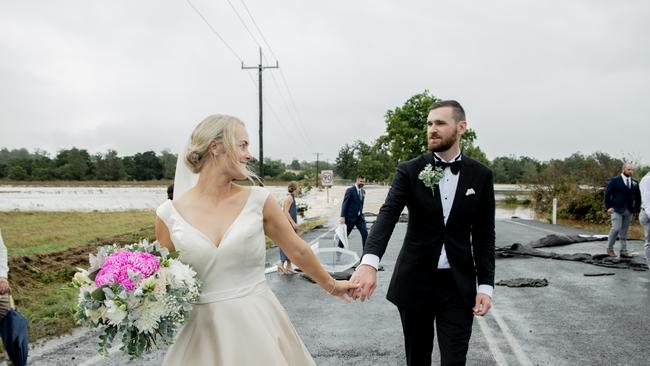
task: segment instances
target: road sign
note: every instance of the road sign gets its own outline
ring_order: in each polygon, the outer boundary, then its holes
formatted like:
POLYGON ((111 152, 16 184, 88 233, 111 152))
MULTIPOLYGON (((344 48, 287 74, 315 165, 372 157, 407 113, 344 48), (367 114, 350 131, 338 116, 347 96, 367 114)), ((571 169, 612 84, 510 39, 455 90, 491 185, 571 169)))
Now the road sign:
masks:
POLYGON ((322 185, 327 187, 331 187, 333 183, 333 171, 331 170, 324 170, 322 171, 321 172, 321 181, 322 185))

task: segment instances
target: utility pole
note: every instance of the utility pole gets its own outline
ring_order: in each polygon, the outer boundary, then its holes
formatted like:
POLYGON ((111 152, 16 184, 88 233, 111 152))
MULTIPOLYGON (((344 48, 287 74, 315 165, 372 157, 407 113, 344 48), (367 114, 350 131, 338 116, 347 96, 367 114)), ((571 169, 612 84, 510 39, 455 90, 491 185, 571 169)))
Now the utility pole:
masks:
POLYGON ((261 47, 259 48, 260 60, 258 66, 244 66, 243 60, 241 67, 243 69, 258 69, 258 77, 259 99, 259 176, 263 185, 264 177, 264 168, 263 145, 263 100, 262 77, 262 73, 264 69, 273 68, 280 68, 277 59, 275 66, 263 66, 263 60, 261 47))
POLYGON ((319 186, 320 179, 319 178, 319 158, 320 154, 324 154, 322 153, 316 152, 318 153, 314 153, 314 156, 315 154, 317 158, 316 163, 316 188, 320 187, 319 186))

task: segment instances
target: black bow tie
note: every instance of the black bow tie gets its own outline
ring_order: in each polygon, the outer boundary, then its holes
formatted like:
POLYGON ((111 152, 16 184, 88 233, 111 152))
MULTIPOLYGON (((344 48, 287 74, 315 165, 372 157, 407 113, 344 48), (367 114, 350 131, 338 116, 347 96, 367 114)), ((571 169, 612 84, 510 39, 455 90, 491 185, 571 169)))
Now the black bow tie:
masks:
POLYGON ((450 163, 449 162, 445 162, 436 158, 435 163, 436 167, 440 167, 444 170, 445 168, 449 167, 452 173, 452 174, 457 175, 459 172, 461 168, 461 160, 457 160, 450 163))

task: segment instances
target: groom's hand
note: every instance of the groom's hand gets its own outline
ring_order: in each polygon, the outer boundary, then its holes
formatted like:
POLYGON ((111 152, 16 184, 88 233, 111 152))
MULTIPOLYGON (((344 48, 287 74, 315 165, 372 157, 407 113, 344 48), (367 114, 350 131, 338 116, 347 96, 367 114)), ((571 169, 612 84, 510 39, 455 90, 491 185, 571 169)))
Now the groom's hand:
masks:
POLYGON ((476 301, 475 305, 473 309, 473 314, 477 316, 483 316, 487 314, 492 305, 491 301, 491 297, 487 295, 482 293, 478 293, 476 296, 476 301))
POLYGON ((352 283, 359 284, 358 288, 350 290, 350 296, 356 300, 359 298, 362 302, 370 298, 376 286, 376 274, 377 270, 370 265, 362 264, 355 271, 351 277, 350 280, 352 283))

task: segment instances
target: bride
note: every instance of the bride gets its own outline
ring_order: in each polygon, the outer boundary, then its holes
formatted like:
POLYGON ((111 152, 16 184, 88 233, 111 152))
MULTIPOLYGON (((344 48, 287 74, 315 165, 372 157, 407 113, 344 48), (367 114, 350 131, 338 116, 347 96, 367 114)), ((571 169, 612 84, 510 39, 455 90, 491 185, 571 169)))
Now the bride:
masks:
POLYGON ((251 159, 248 136, 243 122, 232 116, 214 115, 206 118, 195 128, 185 151, 179 154, 175 180, 174 200, 168 200, 158 208, 155 229, 157 240, 171 251, 179 251, 181 261, 192 266, 202 283, 200 299, 194 306, 188 321, 178 333, 175 341, 165 356, 164 365, 316 365, 287 316, 286 312, 268 286, 265 279, 265 234, 278 244, 287 256, 328 293, 349 302, 347 291, 358 286, 346 281, 336 281, 322 267, 310 248, 293 230, 275 199, 262 187, 243 187, 232 181, 254 177, 245 164, 251 159))

